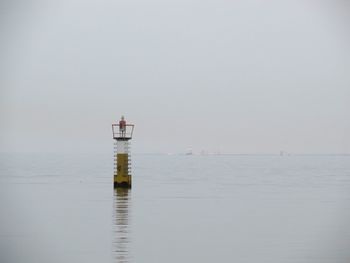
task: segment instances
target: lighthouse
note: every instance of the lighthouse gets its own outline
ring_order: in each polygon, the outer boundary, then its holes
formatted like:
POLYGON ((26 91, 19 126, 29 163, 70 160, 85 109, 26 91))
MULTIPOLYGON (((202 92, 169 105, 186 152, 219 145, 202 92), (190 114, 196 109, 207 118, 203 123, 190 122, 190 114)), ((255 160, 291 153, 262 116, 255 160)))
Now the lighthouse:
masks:
POLYGON ((134 128, 134 124, 127 124, 123 115, 118 124, 112 124, 112 128, 113 138, 115 140, 114 145, 114 188, 131 188, 131 169, 130 146, 130 142, 132 138, 134 128))

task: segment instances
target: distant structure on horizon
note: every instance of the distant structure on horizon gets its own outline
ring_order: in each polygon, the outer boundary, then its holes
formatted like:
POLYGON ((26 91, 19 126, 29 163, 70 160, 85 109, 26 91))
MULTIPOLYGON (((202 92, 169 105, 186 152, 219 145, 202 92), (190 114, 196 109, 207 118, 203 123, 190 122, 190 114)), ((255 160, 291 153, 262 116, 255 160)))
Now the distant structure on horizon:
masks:
POLYGON ((132 138, 134 128, 134 124, 127 124, 125 120, 124 116, 122 116, 118 124, 112 124, 112 128, 113 138, 115 140, 114 147, 114 187, 117 188, 119 187, 124 188, 131 188, 131 184, 132 180, 131 175, 131 168, 130 147, 130 141, 132 138))
POLYGON ((187 150, 185 154, 186 155, 193 155, 193 152, 191 148, 187 149, 187 150))

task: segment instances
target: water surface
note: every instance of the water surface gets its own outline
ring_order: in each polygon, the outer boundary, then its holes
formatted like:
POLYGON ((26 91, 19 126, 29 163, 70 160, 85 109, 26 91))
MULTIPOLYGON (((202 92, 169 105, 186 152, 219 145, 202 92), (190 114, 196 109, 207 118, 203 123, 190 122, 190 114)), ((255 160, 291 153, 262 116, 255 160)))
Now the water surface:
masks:
POLYGON ((133 155, 133 190, 114 190, 112 185, 113 165, 112 155, 2 154, 0 176, 1 201, 0 250, 2 262, 24 262, 28 263, 53 262, 140 262, 144 263, 165 262, 228 262, 251 263, 261 262, 278 263, 321 263, 325 262, 340 263, 350 262, 350 214, 349 210, 350 192, 350 156, 199 156, 133 155))

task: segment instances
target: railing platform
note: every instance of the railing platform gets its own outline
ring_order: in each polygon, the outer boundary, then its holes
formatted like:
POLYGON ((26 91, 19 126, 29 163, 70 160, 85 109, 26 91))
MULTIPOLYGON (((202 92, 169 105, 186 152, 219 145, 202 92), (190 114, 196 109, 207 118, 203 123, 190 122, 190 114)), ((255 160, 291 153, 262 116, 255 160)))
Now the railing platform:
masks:
POLYGON ((120 125, 118 124, 112 124, 112 127, 113 139, 120 140, 127 140, 125 141, 132 139, 133 132, 134 128, 134 125, 132 124, 126 124, 125 129, 124 131, 120 129, 120 125))

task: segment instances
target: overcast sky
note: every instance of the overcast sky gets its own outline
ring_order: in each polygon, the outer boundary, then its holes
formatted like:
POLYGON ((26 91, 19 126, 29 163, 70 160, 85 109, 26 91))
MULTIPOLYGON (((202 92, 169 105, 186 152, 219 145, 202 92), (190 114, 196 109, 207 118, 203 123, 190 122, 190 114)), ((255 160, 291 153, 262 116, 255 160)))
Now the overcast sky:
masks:
POLYGON ((349 5, 344 1, 273 0, 269 1, 197 0, 60 0, 1 1, 1 54, 0 71, 1 135, 0 152, 112 152, 111 123, 119 119, 121 114, 136 125, 132 151, 139 153, 154 152, 177 153, 192 148, 194 152, 251 153, 277 153, 281 150, 293 153, 350 153, 350 68, 349 5))

